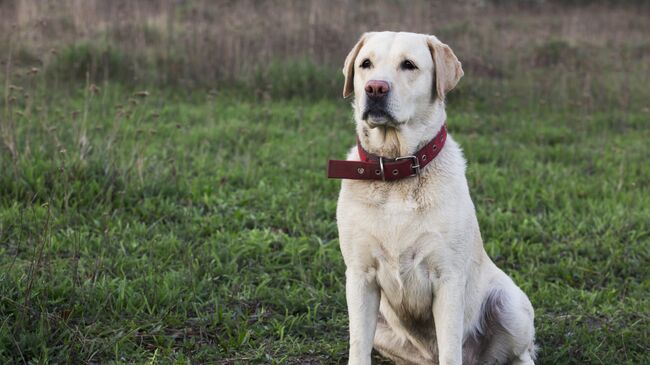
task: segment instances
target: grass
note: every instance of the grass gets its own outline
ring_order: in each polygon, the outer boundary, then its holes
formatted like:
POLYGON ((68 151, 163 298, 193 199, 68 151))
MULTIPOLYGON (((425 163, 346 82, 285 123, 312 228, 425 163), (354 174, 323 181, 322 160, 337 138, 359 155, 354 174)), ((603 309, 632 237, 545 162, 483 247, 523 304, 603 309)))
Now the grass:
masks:
MULTIPOLYGON (((138 94, 110 83, 80 92, 53 94, 8 86, 2 106, 0 173, 0 363, 84 363, 345 364, 347 335, 343 263, 338 246, 334 212, 339 183, 324 178, 327 158, 340 158, 355 139, 348 103, 337 99, 309 100, 244 99, 224 94, 153 91, 138 94)), ((649 342, 650 170, 648 166, 648 109, 589 108, 504 107, 515 102, 502 95, 504 108, 491 106, 497 98, 478 103, 453 98, 449 113, 449 130, 462 145, 469 163, 467 175, 489 256, 527 292, 535 308, 540 364, 640 364, 650 362, 649 342)))

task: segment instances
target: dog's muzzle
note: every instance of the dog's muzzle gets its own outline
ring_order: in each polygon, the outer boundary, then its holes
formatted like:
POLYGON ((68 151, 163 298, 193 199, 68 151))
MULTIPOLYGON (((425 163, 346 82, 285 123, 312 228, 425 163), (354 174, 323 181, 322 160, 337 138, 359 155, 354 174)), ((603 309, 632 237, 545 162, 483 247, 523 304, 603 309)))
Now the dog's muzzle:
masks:
POLYGON ((383 105, 377 105, 380 104, 385 104, 373 101, 369 101, 366 106, 365 110, 362 114, 362 118, 371 128, 375 128, 381 126, 396 126, 400 124, 389 111, 385 110, 388 109, 383 105))

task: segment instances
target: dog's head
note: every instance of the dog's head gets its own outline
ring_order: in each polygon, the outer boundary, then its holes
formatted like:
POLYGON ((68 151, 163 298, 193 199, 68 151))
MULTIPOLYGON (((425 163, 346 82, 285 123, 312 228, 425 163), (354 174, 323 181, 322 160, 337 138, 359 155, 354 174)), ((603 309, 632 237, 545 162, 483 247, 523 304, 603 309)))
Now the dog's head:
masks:
POLYGON ((344 97, 355 94, 354 106, 357 120, 367 124, 371 128, 382 126, 398 127, 407 123, 428 118, 436 102, 442 102, 447 92, 454 88, 463 74, 460 63, 451 49, 434 36, 419 34, 398 32, 372 32, 364 34, 347 56, 343 70, 345 81, 343 92, 344 97))

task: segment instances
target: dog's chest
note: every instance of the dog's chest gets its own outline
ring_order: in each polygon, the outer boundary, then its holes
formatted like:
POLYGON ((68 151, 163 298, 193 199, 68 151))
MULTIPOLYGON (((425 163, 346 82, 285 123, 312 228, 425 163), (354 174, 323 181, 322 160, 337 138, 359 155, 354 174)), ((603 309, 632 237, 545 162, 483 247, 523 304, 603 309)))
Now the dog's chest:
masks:
POLYGON ((375 264, 376 280, 386 300, 397 314, 402 318, 409 317, 416 319, 423 319, 429 317, 431 313, 434 286, 436 279, 436 268, 432 266, 433 259, 432 244, 429 240, 435 235, 424 233, 416 238, 407 234, 402 234, 402 238, 411 238, 406 242, 402 241, 398 247, 391 247, 391 243, 399 242, 397 238, 388 242, 379 242, 372 253, 375 264))
POLYGON ((433 294, 440 272, 439 267, 443 265, 446 249, 443 229, 447 224, 446 215, 442 213, 442 204, 438 203, 438 192, 434 189, 424 189, 431 192, 427 194, 422 191, 423 179, 398 187, 392 184, 364 185, 346 182, 339 201, 338 212, 339 227, 342 237, 350 237, 342 240, 342 244, 350 246, 343 249, 344 255, 363 256, 360 260, 348 258, 348 262, 362 262, 371 267, 384 298, 400 317, 409 317, 421 320, 428 318, 431 314, 433 294), (419 197, 427 195, 425 200, 419 197))
POLYGON ((369 232, 373 232, 374 240, 368 244, 370 249, 367 253, 374 265, 377 282, 387 302, 400 317, 421 321, 431 316, 433 293, 438 274, 436 264, 443 241, 442 236, 436 228, 435 218, 430 215, 409 207, 408 202, 402 202, 399 207, 389 207, 390 211, 379 212, 375 220, 360 219, 357 224, 369 232))

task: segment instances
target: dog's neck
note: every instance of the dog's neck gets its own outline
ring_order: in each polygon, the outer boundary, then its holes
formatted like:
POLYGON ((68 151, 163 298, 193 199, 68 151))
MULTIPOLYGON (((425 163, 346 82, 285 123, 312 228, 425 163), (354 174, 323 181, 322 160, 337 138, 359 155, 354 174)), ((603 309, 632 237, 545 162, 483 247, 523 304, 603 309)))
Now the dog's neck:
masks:
POLYGON ((443 101, 436 100, 431 110, 420 118, 411 120, 404 124, 396 127, 381 126, 374 128, 370 128, 366 122, 362 120, 357 120, 357 136, 363 148, 368 152, 375 155, 390 158, 394 158, 412 155, 419 149, 432 140, 445 122, 446 116, 443 101))

